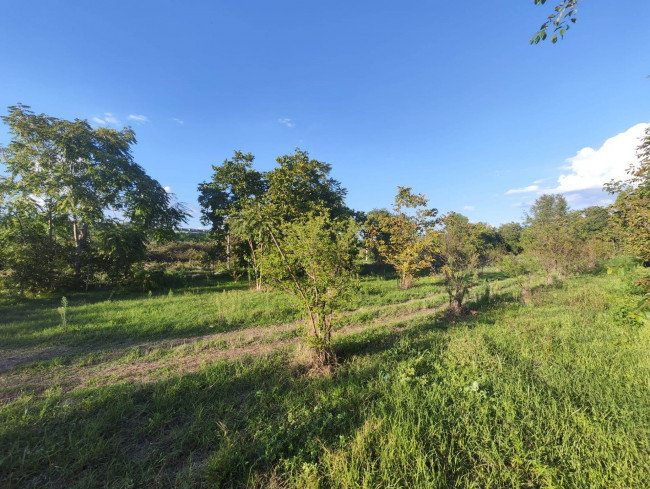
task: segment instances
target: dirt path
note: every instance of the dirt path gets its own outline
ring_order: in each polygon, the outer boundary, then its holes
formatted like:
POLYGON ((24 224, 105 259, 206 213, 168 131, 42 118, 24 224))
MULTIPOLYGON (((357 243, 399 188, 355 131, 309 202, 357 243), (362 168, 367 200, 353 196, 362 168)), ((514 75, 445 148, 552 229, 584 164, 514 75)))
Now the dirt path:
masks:
MULTIPOLYGON (((0 371, 0 402, 9 402, 26 392, 38 395, 50 387, 57 387, 64 393, 91 386, 106 385, 125 382, 145 384, 162 380, 171 376, 198 371, 203 365, 220 360, 232 360, 248 356, 261 356, 277 350, 299 344, 300 338, 287 333, 295 332, 299 321, 272 326, 252 327, 247 329, 188 338, 124 344, 102 351, 100 358, 94 358, 90 364, 78 363, 53 365, 36 374, 31 370, 13 369, 16 365, 45 360, 63 355, 89 353, 82 348, 48 348, 23 356, 19 353, 3 360, 4 372, 0 371), (136 353, 133 358, 122 359, 132 353, 136 353)), ((400 330, 399 324, 416 318, 439 313, 448 308, 447 304, 408 310, 409 305, 430 300, 443 294, 431 294, 423 298, 371 308, 364 308, 344 313, 342 317, 366 311, 384 311, 392 308, 399 310, 394 314, 379 317, 361 324, 349 324, 334 332, 334 338, 358 333, 364 330, 393 325, 394 330, 400 330)), ((494 295, 500 295, 508 292, 512 287, 506 286, 494 295)))
MULTIPOLYGON (((190 339, 158 342, 140 345, 144 350, 141 357, 131 361, 120 362, 118 352, 111 352, 99 363, 92 365, 59 365, 50 367, 41 375, 35 376, 33 372, 17 371, 7 371, 0 375, 0 402, 9 402, 25 392, 37 394, 55 386, 65 392, 70 392, 90 386, 106 385, 124 382, 145 384, 158 381, 167 377, 197 371, 204 365, 220 360, 232 360, 248 356, 261 356, 282 348, 300 344, 300 337, 283 338, 277 336, 290 331, 295 331, 296 323, 287 323, 275 327, 251 328, 234 332, 221 333, 190 339), (156 357, 161 350, 166 350, 164 356, 156 357)), ((424 308, 378 319, 364 324, 348 325, 336 331, 335 337, 353 334, 368 329, 391 325, 443 311, 447 305, 424 308)))
MULTIPOLYGON (((59 346, 51 346, 39 348, 4 350, 0 349, 0 374, 10 370, 17 366, 31 363, 47 361, 57 357, 72 355, 83 355, 96 351, 102 352, 107 360, 121 356, 129 349, 150 350, 162 348, 173 348, 177 346, 195 343, 199 341, 216 341, 223 340, 230 343, 233 337, 246 341, 268 336, 269 332, 277 334, 295 329, 301 320, 277 325, 265 325, 223 332, 173 339, 168 339, 149 341, 126 341, 97 350, 84 346, 77 347, 59 346)), ((423 297, 402 302, 372 307, 363 307, 340 314, 340 318, 371 311, 379 312, 391 309, 396 309, 420 302, 430 300, 436 297, 442 297, 445 293, 433 293, 423 297)))

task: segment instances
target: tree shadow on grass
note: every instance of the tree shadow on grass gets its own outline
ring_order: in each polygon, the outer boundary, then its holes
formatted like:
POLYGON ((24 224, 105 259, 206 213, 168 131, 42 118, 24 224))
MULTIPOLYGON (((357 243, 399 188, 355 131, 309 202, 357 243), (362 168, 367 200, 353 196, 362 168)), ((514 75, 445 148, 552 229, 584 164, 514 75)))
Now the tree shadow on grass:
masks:
POLYGON ((280 461, 295 457, 302 462, 316 462, 325 447, 331 446, 356 429, 362 421, 362 408, 368 398, 369 380, 377 375, 373 367, 352 370, 341 369, 329 377, 309 377, 300 367, 291 367, 286 356, 277 354, 263 359, 215 363, 198 372, 147 385, 124 384, 86 389, 68 396, 55 395, 40 401, 20 400, 2 409, 0 420, 5 427, 0 433, 0 485, 7 488, 52 487, 174 487, 185 483, 195 486, 206 484, 212 487, 246 487, 251 476, 263 477, 280 461), (18 415, 20 422, 9 422, 18 415))

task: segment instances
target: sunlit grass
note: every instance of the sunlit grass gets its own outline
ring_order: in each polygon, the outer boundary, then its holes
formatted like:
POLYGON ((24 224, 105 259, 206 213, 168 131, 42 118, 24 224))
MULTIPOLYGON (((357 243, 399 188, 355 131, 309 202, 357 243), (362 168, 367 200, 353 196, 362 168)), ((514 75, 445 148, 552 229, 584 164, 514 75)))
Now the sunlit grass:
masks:
MULTIPOLYGON (((0 390, 12 395, 0 408, 0 484, 4 487, 294 487, 650 487, 650 325, 628 321, 620 308, 633 302, 623 276, 582 276, 551 287, 537 287, 529 307, 516 301, 517 289, 509 279, 491 283, 491 303, 481 302, 481 287, 469 294, 469 308, 478 312, 449 325, 435 309, 448 301, 439 284, 424 278, 412 291, 397 291, 394 281, 366 280, 358 302, 341 320, 341 326, 367 325, 357 333, 336 336, 339 369, 329 374, 309 372, 292 346, 256 356, 209 362, 190 372, 159 371, 147 383, 117 381, 120 369, 136 362, 154 362, 226 347, 213 338, 179 347, 128 348, 112 358, 100 350, 15 368, 28 381, 51 375, 48 390, 41 391, 0 384, 0 390), (108 376, 69 391, 70 377, 99 366, 108 367, 108 376)), ((220 314, 234 329, 296 319, 284 296, 232 290, 129 298, 80 304, 70 297, 68 334, 58 329, 55 307, 50 312, 54 324, 43 328, 27 309, 2 322, 4 336, 16 345, 39 346, 38 338, 71 345, 117 341, 120 332, 132 338, 194 336, 211 332, 208 316, 220 314), (83 337, 80 317, 96 329, 83 337), (125 324, 113 324, 116 314, 125 324)))

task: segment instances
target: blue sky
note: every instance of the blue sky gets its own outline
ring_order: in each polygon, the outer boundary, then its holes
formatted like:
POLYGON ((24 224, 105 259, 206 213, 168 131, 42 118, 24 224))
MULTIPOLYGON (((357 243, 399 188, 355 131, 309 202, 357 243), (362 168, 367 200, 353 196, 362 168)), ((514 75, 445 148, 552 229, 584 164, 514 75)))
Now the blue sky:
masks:
MULTIPOLYGON (((110 1, 0 1, 0 107, 22 102, 37 112, 68 119, 81 118, 114 127, 130 124, 137 133, 136 161, 191 208, 198 209, 196 184, 210 178, 212 164, 219 164, 236 149, 254 153, 258 169, 271 170, 276 157, 299 147, 333 166, 333 174, 348 190, 348 205, 359 210, 390 206, 398 184, 428 195, 432 206, 494 224, 520 219, 527 205, 543 191, 565 191, 574 208, 605 201, 597 180, 619 175, 633 160, 635 140, 650 120, 650 3, 646 0, 584 0, 579 7, 579 22, 560 43, 530 46, 528 40, 551 8, 534 7, 532 0, 372 2, 368 1, 110 1)), ((0 144, 10 140, 2 125, 0 144)), ((198 226, 198 214, 189 224, 198 226)))

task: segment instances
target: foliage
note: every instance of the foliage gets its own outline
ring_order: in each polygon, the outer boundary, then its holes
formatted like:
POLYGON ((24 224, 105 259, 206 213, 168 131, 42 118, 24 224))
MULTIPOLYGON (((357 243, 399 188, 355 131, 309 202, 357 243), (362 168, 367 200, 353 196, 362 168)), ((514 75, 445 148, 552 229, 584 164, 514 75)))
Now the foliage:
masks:
POLYGON ((316 365, 329 365, 335 363, 336 359, 331 347, 332 323, 332 315, 343 307, 354 285, 355 260, 358 248, 357 227, 353 219, 343 220, 334 220, 325 213, 311 214, 302 220, 285 223, 278 230, 266 221, 265 226, 272 244, 271 252, 264 253, 260 260, 260 269, 273 285, 294 295, 300 303, 308 320, 308 341, 315 354, 316 365))
POLYGON ((342 187, 341 183, 330 176, 331 168, 330 164, 309 158, 309 153, 297 148, 294 154, 281 156, 276 159, 277 167, 266 174, 268 189, 265 195, 265 201, 273 204, 275 212, 278 218, 284 221, 290 221, 301 218, 310 213, 327 212, 332 218, 349 217, 353 215, 353 211, 346 207, 344 201, 347 191, 342 187))
POLYGON ((366 215, 365 221, 362 228, 366 253, 370 255, 373 261, 381 263, 383 258, 379 250, 379 243, 390 242, 390 236, 387 229, 382 229, 380 226, 380 219, 393 217, 390 211, 386 209, 374 209, 369 212, 366 215))
MULTIPOLYGON (((550 38, 551 42, 555 44, 559 38, 563 38, 564 34, 570 29, 571 25, 577 23, 577 8, 578 0, 562 0, 554 8, 553 13, 548 16, 546 21, 541 25, 540 30, 534 34, 530 41, 531 44, 536 44, 547 39, 550 30, 553 32, 550 38)), ((534 0, 535 5, 545 5, 547 0, 534 0)))
MULTIPOLYGON (((211 224, 212 235, 219 241, 225 241, 225 251, 227 267, 230 271, 232 265, 234 244, 230 226, 230 222, 234 214, 242 210, 248 202, 260 196, 266 191, 268 184, 263 174, 252 167, 254 156, 250 153, 245 154, 236 150, 231 160, 226 159, 221 166, 213 166, 213 173, 211 181, 199 184, 199 203, 201 207, 203 224, 211 224)), ((243 255, 235 253, 233 258, 239 262, 244 260, 243 255)), ((235 263, 235 272, 240 268, 239 263, 235 263)))
POLYGON ((613 209, 620 218, 629 251, 639 257, 646 265, 650 265, 650 126, 638 149, 638 165, 633 165, 627 170, 630 177, 627 181, 612 181, 604 187, 611 193, 618 194, 613 209))
POLYGON ((577 241, 570 231, 568 213, 568 206, 565 198, 561 195, 542 195, 531 207, 527 220, 528 227, 524 230, 522 241, 527 253, 537 259, 546 272, 547 283, 551 282, 552 272, 556 272, 562 276, 566 275, 575 263, 577 252, 577 241))
POLYGON ((437 256, 441 266, 445 287, 449 297, 450 312, 455 315, 459 315, 462 310, 463 300, 472 283, 473 268, 479 263, 482 242, 480 236, 481 230, 469 222, 468 218, 453 212, 446 215, 442 220, 444 227, 439 236, 439 246, 437 256))
POLYGON ((521 235, 523 228, 521 224, 516 222, 511 222, 500 225, 497 230, 500 237, 505 246, 508 253, 518 254, 522 252, 521 235))
MULTIPOLYGON (((148 176, 133 160, 130 147, 136 142, 134 133, 129 127, 119 131, 102 127, 94 129, 84 120, 69 121, 32 113, 26 105, 9 106, 9 114, 1 118, 8 126, 13 140, 2 150, 1 161, 6 167, 6 175, 0 178, 0 191, 4 220, 9 228, 18 228, 23 245, 34 238, 25 234, 23 224, 29 220, 44 228, 38 246, 48 248, 44 256, 54 257, 59 247, 64 249, 63 258, 70 261, 75 283, 80 283, 82 267, 88 268, 92 260, 91 234, 104 224, 125 221, 133 228, 159 239, 168 238, 176 226, 185 220, 186 214, 183 207, 173 203, 172 198, 157 181, 148 176)), ((21 261, 26 265, 22 270, 12 269, 18 274, 24 274, 35 265, 25 263, 31 255, 18 247, 14 252, 16 265, 21 261)), ((51 287, 55 284, 51 273, 46 283, 51 287)), ((38 280, 30 279, 32 285, 38 280)))
POLYGON ((95 246, 96 261, 99 268, 106 273, 109 278, 117 283, 128 279, 133 265, 144 260, 146 255, 146 236, 142 231, 127 225, 117 225, 109 223, 99 228, 97 233, 95 246))
POLYGON ((416 273, 430 265, 429 256, 435 248, 435 237, 431 232, 435 223, 436 209, 427 209, 428 199, 422 194, 413 194, 411 187, 398 187, 398 192, 396 196, 392 214, 383 212, 377 217, 376 222, 366 227, 365 234, 365 240, 370 243, 387 262, 394 266, 400 278, 400 286, 406 289, 411 287, 416 273), (408 209, 414 209, 415 213, 409 213, 408 209))

